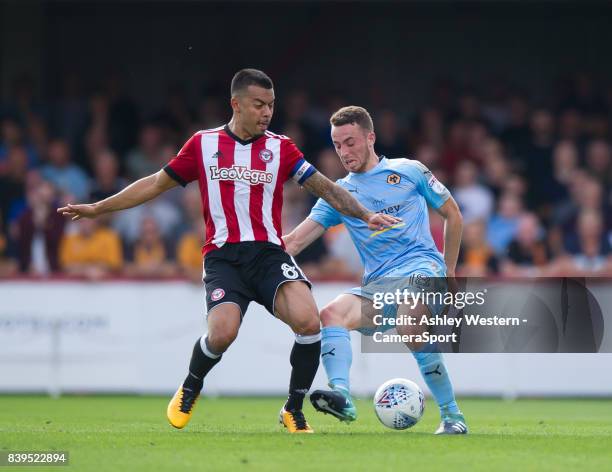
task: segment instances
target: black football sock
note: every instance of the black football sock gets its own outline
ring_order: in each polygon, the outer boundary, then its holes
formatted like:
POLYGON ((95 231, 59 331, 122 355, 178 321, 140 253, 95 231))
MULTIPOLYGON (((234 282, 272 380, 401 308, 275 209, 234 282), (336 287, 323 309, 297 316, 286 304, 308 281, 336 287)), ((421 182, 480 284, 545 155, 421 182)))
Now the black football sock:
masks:
POLYGON ((290 357, 290 362, 292 366, 292 370, 290 380, 289 396, 285 406, 285 410, 301 410, 303 406, 303 401, 314 380, 319 364, 320 354, 321 348, 320 333, 319 334, 310 336, 299 336, 292 349, 290 357))
POLYGON ((202 349, 201 342, 201 337, 195 343, 189 366, 189 372, 183 384, 184 388, 189 389, 193 391, 200 392, 203 385, 204 378, 208 373, 221 359, 222 355, 212 352, 208 346, 208 340, 206 337, 204 341, 206 348, 206 352, 202 349))

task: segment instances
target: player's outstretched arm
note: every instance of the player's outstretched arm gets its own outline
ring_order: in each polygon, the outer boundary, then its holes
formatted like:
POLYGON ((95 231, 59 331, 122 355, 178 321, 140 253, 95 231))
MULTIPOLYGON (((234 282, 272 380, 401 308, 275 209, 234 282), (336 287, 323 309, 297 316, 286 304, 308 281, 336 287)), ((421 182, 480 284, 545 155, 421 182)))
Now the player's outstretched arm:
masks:
POLYGON ((121 210, 134 207, 152 199, 165 191, 178 185, 178 183, 167 174, 163 169, 158 172, 143 178, 131 184, 116 194, 98 202, 89 204, 68 204, 67 206, 57 209, 58 213, 76 220, 83 218, 94 218, 102 214, 121 210))
POLYGON ((325 233, 325 228, 320 224, 307 217, 290 233, 282 237, 286 248, 286 252, 293 256, 297 255, 305 248, 325 233))
POLYGON ((324 199, 334 208, 338 211, 346 215, 361 219, 366 222, 371 230, 379 230, 397 223, 402 220, 391 216, 373 212, 367 209, 351 196, 350 193, 339 185, 334 183, 322 174, 320 172, 316 172, 301 185, 316 196, 324 199))
POLYGON ((444 237, 444 258, 447 269, 447 277, 454 277, 459 251, 461 240, 463 224, 463 219, 459 207, 451 195, 446 201, 437 211, 445 220, 444 237))

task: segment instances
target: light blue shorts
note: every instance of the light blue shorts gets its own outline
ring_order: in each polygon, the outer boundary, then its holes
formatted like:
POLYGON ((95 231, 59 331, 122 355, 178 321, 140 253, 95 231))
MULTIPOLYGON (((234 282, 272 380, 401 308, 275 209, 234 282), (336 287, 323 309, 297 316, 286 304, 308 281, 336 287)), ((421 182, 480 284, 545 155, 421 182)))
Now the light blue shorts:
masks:
MULTIPOLYGON (((437 292, 443 295, 447 290, 445 271, 434 271, 431 267, 411 269, 409 273, 400 268, 391 271, 387 274, 362 286, 352 288, 346 292, 373 301, 376 293, 394 293, 399 289, 401 293, 437 292)), ((432 316, 436 317, 440 315, 445 307, 438 296, 435 300, 426 304, 432 316)), ((397 318, 398 304, 384 304, 382 315, 385 320, 397 318)), ((357 329, 363 334, 370 335, 377 331, 384 331, 394 328, 386 322, 376 327, 366 327, 357 329)))

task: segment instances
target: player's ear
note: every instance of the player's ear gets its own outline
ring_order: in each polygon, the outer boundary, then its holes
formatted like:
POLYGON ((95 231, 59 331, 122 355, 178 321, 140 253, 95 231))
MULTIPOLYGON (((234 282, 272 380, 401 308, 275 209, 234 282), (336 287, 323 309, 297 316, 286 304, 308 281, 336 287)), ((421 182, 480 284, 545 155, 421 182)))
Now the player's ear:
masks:
POLYGON ((376 136, 374 132, 373 131, 368 133, 367 138, 368 144, 373 146, 376 140, 376 136))
POLYGON ((239 102, 238 97, 234 96, 232 98, 231 96, 230 103, 231 107, 234 113, 239 113, 240 109, 240 105, 239 102))

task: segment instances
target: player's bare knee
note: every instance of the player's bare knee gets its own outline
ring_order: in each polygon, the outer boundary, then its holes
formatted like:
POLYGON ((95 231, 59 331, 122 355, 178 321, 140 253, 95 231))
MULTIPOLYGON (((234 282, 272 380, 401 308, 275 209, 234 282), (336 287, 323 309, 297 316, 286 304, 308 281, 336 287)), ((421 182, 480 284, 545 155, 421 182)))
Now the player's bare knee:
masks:
POLYGON ((208 343, 213 350, 217 353, 225 352, 237 337, 237 331, 229 329, 227 330, 217 330, 208 333, 208 343))
POLYGON ((332 305, 328 305, 321 310, 320 315, 321 323, 323 327, 336 326, 343 326, 344 322, 344 318, 338 309, 332 305))
POLYGON ((308 336, 316 334, 320 332, 320 323, 318 317, 314 316, 310 316, 299 319, 292 324, 292 328, 295 334, 303 336, 308 336))

